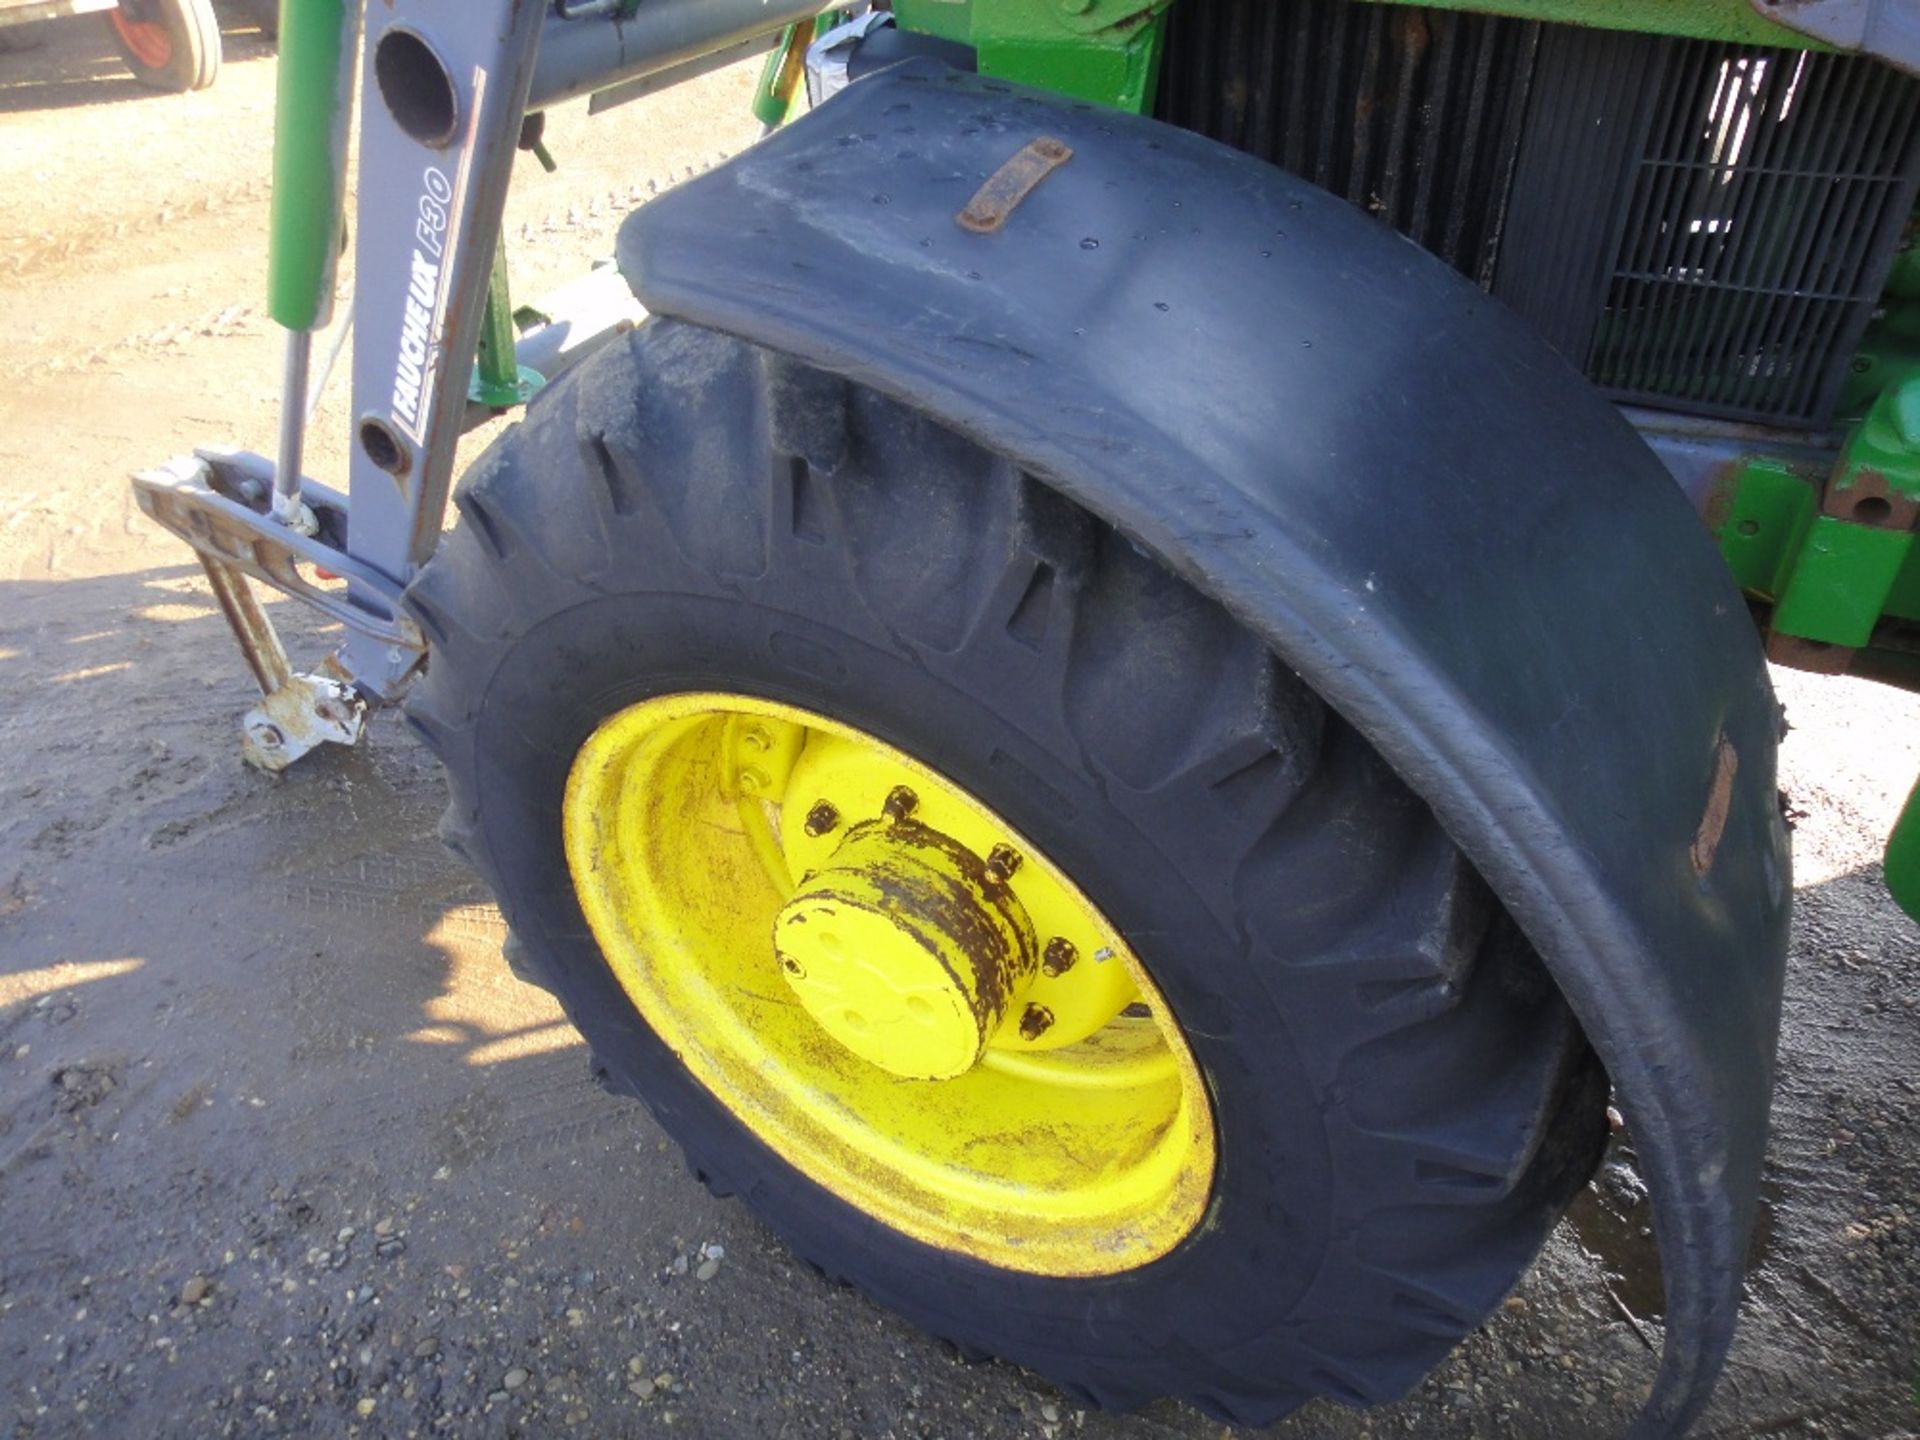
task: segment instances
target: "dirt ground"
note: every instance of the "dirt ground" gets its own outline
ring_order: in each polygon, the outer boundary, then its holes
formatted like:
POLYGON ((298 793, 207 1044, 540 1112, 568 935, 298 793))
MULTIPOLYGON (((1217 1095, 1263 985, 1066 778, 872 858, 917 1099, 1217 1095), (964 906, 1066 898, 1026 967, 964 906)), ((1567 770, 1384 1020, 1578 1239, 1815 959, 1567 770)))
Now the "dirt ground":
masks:
MULTIPOLYGON (((970 1363, 794 1261, 739 1206, 711 1200, 644 1114, 593 1087, 578 1040, 546 998, 509 978, 488 898, 434 841, 442 788, 433 763, 387 715, 356 754, 325 754, 274 780, 240 766, 233 720, 249 701, 243 670, 190 556, 135 512, 125 475, 201 441, 270 446, 278 348, 261 308, 272 75, 269 51, 235 18, 218 87, 190 98, 148 96, 122 76, 95 19, 43 25, 29 49, 0 54, 0 580, 0 1434, 26 1436, 678 1434, 793 1437, 1217 1436, 1220 1426, 1170 1403, 1127 1417, 1089 1414, 1014 1366, 970 1363)), ((1920 761, 1920 700, 1858 683, 1782 675, 1800 889, 1763 1236, 1735 1355, 1701 1434, 1883 1436, 1920 1431, 1920 935, 1880 890, 1877 848, 1920 761)), ((1614 1165, 1497 1317, 1403 1404, 1370 1413, 1311 1406, 1273 1435, 1583 1436, 1619 1433, 1649 1381, 1661 1333, 1643 1205, 1630 1169, 1614 1165)), ((521 174, 508 218, 525 295, 607 253, 620 211, 753 138, 738 68, 589 123, 576 108, 548 129, 560 174, 521 174)), ((315 474, 338 477, 347 425, 336 387, 310 454, 315 474)), ((285 603, 275 611, 311 663, 329 637, 285 603)))

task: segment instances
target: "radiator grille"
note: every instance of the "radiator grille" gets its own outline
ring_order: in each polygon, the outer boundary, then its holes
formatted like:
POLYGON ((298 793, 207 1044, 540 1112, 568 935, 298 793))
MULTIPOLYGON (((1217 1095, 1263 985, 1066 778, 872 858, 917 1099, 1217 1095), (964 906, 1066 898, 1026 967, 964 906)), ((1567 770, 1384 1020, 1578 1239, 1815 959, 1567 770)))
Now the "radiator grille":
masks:
POLYGON ((1882 65, 1857 57, 1670 41, 1678 52, 1667 67, 1672 80, 1653 98, 1645 146, 1627 184, 1625 219, 1587 365, 1594 380, 1622 397, 1655 401, 1731 417, 1814 422, 1829 414, 1849 361, 1884 284, 1888 259, 1914 198, 1917 84, 1882 65))
POLYGON ((1366 209, 1483 284, 1490 281, 1523 121, 1539 26, 1529 22, 1395 5, 1354 4, 1347 0, 1184 0, 1170 9, 1158 112, 1162 118, 1272 161, 1366 209))
POLYGON ((1182 0, 1171 8, 1157 113, 1165 119, 1275 162, 1361 206, 1499 295, 1617 399, 1780 425, 1827 422, 1851 357, 1871 316, 1920 181, 1920 82, 1867 59, 1604 31, 1355 0, 1182 0))

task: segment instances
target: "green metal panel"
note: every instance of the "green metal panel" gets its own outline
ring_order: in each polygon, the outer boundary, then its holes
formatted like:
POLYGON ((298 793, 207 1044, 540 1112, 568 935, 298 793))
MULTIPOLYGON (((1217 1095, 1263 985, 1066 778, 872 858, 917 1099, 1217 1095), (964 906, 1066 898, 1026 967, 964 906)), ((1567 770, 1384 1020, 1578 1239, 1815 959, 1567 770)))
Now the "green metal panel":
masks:
POLYGON ((1773 629, 1787 634, 1855 648, 1867 645, 1894 585, 1912 550, 1914 533, 1874 528, 1823 514, 1815 519, 1806 541, 1794 561, 1792 574, 1774 610, 1773 629))
POLYGON ((331 311, 334 272, 341 241, 347 126, 353 90, 353 42, 359 9, 345 0, 281 0, 269 255, 269 310, 275 321, 291 330, 309 330, 326 323, 331 311))
POLYGON ((900 25, 975 46, 981 73, 1049 90, 1057 94, 1139 113, 1149 108, 1157 79, 1166 8, 1173 0, 965 0, 899 0, 894 9, 900 25))
POLYGON ((961 43, 972 44, 972 0, 896 0, 893 9, 897 23, 906 29, 961 43))
POLYGON ((1076 38, 1057 43, 1036 43, 1019 40, 995 40, 978 46, 980 73, 1040 86, 1065 96, 1106 105, 1133 113, 1145 113, 1157 79, 1160 21, 1156 17, 1151 34, 1143 37, 1140 43, 1121 46, 1096 45, 1076 38))
POLYGON ((1899 515, 1895 503, 1920 499, 1920 377, 1912 377, 1879 396, 1848 438, 1828 484, 1823 508, 1790 561, 1791 572, 1780 592, 1773 618, 1773 628, 1783 633, 1857 648, 1867 644, 1912 559, 1916 534, 1899 515))
MULTIPOLYGON (((1764 18, 1749 0, 1438 0, 1382 0, 1596 27, 1804 49, 1826 48, 1804 36, 1764 18)), ((987 49, 1004 45, 1037 46, 1045 29, 1091 31, 1112 23, 1114 15, 1150 8, 1138 0, 896 0, 895 12, 901 26, 987 49)), ((997 72, 1048 88, 1046 80, 1032 77, 1062 71, 1070 81, 1085 82, 1064 60, 1038 53, 1006 56, 997 72)))
POLYGON ((1797 473, 1778 461, 1754 460, 1739 469, 1713 507, 1715 537, 1734 576, 1748 594, 1776 602, 1771 626, 1784 634, 1855 648, 1866 646, 1883 615, 1920 620, 1920 544, 1887 502, 1920 498, 1920 377, 1913 377, 1881 395, 1849 436, 1822 496, 1818 480, 1797 473))
POLYGON ((1916 544, 1911 549, 1906 563, 1890 590, 1884 609, 1886 615, 1920 623, 1920 544, 1916 544))
POLYGON ((1817 485, 1776 460, 1762 459, 1751 462, 1738 474, 1724 503, 1724 518, 1713 528, 1722 553, 1740 586, 1749 593, 1769 600, 1777 597, 1785 587, 1819 506, 1817 485))
POLYGON ((1920 783, 1916 783, 1890 837, 1884 860, 1885 879, 1889 890, 1905 911, 1920 922, 1920 783))
MULTIPOLYGON (((1845 511, 1857 503, 1856 496, 1865 496, 1886 515, 1888 499, 1920 504, 1920 372, 1913 372, 1879 395, 1848 439, 1829 485, 1828 508, 1845 511)), ((1894 566, 1878 603, 1883 614, 1920 619, 1920 547, 1911 528, 1900 534, 1898 520, 1890 520, 1896 529, 1870 529, 1862 524, 1847 527, 1889 539, 1876 543, 1873 560, 1864 564, 1857 582, 1864 596, 1879 587, 1884 565, 1894 566), (1907 543, 1905 556, 1895 561, 1893 540, 1907 543)))
POLYGON ((1857 488, 1873 494, 1881 489, 1920 502, 1920 375, 1909 376, 1877 397, 1864 418, 1847 439, 1831 488, 1843 499, 1857 488))

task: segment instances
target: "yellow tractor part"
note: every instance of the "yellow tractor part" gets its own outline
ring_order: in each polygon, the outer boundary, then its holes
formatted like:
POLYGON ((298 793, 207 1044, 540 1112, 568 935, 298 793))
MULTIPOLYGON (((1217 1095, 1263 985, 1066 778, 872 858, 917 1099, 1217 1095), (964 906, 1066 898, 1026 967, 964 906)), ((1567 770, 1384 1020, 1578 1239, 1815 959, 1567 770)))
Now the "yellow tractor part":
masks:
POLYGON ((604 957, 640 1014, 702 1084, 780 1158, 849 1204, 920 1241, 1014 1270, 1061 1277, 1119 1273, 1169 1252, 1202 1221, 1211 1187, 1217 1142, 1202 1076, 1165 1001, 1122 937, 1049 858, 962 788, 875 736, 815 713, 744 695, 685 692, 638 703, 604 721, 576 755, 563 804, 563 840, 577 895, 604 957))
POLYGON ((775 918, 774 947, 790 987, 821 1027, 861 1058, 905 1079, 950 1079, 970 1070, 1039 965, 1031 922, 992 867, 954 841, 908 818, 915 795, 904 785, 894 792, 893 814, 851 828, 827 868, 809 877, 775 918))

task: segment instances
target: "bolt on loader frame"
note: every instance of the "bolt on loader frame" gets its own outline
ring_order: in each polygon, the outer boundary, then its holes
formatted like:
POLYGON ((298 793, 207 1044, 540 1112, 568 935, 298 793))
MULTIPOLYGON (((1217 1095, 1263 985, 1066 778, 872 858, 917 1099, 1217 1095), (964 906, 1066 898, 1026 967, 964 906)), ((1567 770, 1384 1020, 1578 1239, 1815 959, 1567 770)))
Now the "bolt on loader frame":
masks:
MULTIPOLYGON (((432 649, 404 597, 440 542, 457 439, 471 425, 516 405, 636 321, 632 296, 598 288, 516 337, 500 223, 515 151, 540 155, 540 112, 573 97, 628 98, 745 55, 771 50, 756 110, 771 128, 796 108, 810 47, 863 5, 822 12, 819 0, 398 0, 362 11, 351 0, 282 0, 270 281, 272 316, 286 330, 285 379, 274 455, 210 447, 135 477, 141 507, 197 551, 264 697, 243 723, 249 759, 278 770, 320 742, 354 743, 367 705, 399 700, 432 649), (315 339, 332 322, 336 347, 350 327, 353 445, 343 488, 306 475, 301 462, 316 390, 315 339), (290 594, 340 623, 344 643, 320 672, 296 672, 249 582, 290 594), (348 134, 360 97, 351 313, 334 317, 335 265, 346 237, 348 134)), ((1440 814, 1539 947, 1607 1064, 1648 1159, 1669 1275, 1671 1338, 1648 1428, 1682 1427, 1704 1402, 1729 1337, 1762 1142, 1784 931, 1785 860, 1774 853, 1769 727, 1758 692, 1728 699, 1705 731, 1696 793, 1674 802, 1686 818, 1681 874, 1627 872, 1630 846, 1566 817, 1577 781, 1533 778, 1487 745, 1446 740, 1490 722, 1459 657, 1396 691, 1395 657, 1443 642, 1401 635, 1358 661, 1275 617, 1275 647, 1374 740, 1440 814), (1666 885, 1703 895, 1734 871, 1746 877, 1699 922, 1641 896, 1666 885), (1742 952, 1766 958, 1728 994, 1705 963, 1682 974, 1661 958, 1742 952), (1596 855, 1620 872, 1595 881, 1596 855)), ((1855 359, 1840 423, 1799 431, 1632 406, 1624 412, 1706 520, 1779 661, 1920 684, 1920 251, 1904 243, 1877 275, 1885 294, 1855 359)), ((992 235, 1055 167, 1108 165, 1113 190, 1160 145, 1098 118, 1153 109, 1170 31, 1193 0, 894 0, 890 19, 913 53, 967 57, 988 111, 1010 84, 1055 96, 1068 143, 1035 135, 956 217, 964 231, 992 235)), ((851 255, 804 205, 805 185, 780 142, 664 199, 630 276, 646 303, 840 369, 873 368, 845 326, 830 334, 819 305, 887 331, 855 274, 808 303, 790 299, 732 225, 789 226, 794 254, 851 255)), ((1909 72, 1920 65, 1920 23, 1899 0, 1484 0, 1429 8, 1807 51, 1853 50, 1909 72)), ((1073 484, 1071 450, 970 415, 964 352, 914 371, 941 343, 882 357, 915 375, 929 407, 1073 484)), ((1251 616, 1262 604, 1234 563, 1173 500, 1113 503, 1186 572, 1206 576, 1251 616)), ((1887 852, 1888 880, 1903 905, 1920 915, 1920 814, 1911 802, 1887 852)), ((1607 717, 1568 715, 1564 749, 1603 744, 1607 717)), ((872 284, 898 283, 913 267, 875 241, 872 284)), ((1055 374, 1077 363, 1036 343, 1020 360, 1055 374)))

